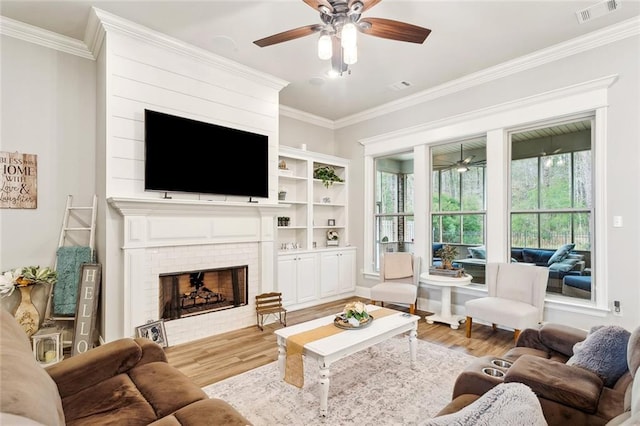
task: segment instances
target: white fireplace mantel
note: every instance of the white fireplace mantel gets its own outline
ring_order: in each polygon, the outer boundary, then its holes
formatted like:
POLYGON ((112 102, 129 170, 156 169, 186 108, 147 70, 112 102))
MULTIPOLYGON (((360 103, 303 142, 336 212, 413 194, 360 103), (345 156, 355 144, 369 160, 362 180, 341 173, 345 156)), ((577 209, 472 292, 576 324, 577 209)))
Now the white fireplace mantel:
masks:
POLYGON ((246 213, 252 211, 257 211, 261 214, 272 214, 287 206, 266 202, 244 202, 210 201, 175 199, 129 198, 127 197, 111 197, 106 200, 124 216, 179 215, 177 216, 192 215, 206 215, 217 214, 221 212, 225 214, 246 213))
POLYGON ((249 264, 249 304, 240 308, 169 321, 166 323, 167 333, 172 343, 180 343, 241 327, 249 326, 255 322, 255 308, 253 299, 256 294, 273 290, 276 258, 275 240, 276 226, 275 218, 283 207, 274 203, 252 203, 122 197, 107 198, 108 204, 122 216, 122 237, 121 242, 123 274, 123 317, 124 335, 132 335, 135 326, 159 319, 159 274, 249 264))
POLYGON ((274 219, 281 206, 273 203, 250 203, 160 199, 122 198, 109 198, 108 202, 124 217, 124 232, 123 249, 212 244, 243 242, 273 242, 275 235, 275 224, 274 219))

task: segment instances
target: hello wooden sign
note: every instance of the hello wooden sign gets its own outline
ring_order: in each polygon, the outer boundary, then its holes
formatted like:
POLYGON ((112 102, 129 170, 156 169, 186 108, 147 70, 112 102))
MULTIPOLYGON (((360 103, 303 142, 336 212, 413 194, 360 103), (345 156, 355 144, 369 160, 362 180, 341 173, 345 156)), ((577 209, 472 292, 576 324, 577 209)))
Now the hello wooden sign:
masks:
POLYGON ((0 152, 0 208, 27 209, 33 209, 37 208, 37 155, 6 152, 0 152))

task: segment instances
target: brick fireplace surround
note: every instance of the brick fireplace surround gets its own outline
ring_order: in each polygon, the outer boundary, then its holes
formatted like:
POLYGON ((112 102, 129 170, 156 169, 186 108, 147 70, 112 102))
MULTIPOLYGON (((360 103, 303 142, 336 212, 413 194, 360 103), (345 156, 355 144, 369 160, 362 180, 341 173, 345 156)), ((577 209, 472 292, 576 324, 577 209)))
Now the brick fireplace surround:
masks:
POLYGON ((273 290, 276 257, 275 244, 275 218, 278 213, 278 205, 263 203, 246 203, 151 199, 109 198, 109 202, 122 216, 124 232, 122 250, 124 334, 134 335, 135 327, 160 318, 159 297, 159 275, 168 273, 248 265, 248 302, 246 306, 166 321, 165 326, 168 341, 171 346, 234 330, 255 324, 255 294, 273 290))

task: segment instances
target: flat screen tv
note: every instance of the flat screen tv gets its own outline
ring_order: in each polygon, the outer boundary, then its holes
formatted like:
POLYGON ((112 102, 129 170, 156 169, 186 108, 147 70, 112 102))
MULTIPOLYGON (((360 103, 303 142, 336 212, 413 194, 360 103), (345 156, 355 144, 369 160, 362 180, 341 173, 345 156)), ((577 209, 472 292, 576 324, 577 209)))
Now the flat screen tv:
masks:
POLYGON ((268 136, 194 120, 145 109, 145 175, 144 184, 145 190, 168 192, 180 192, 268 198, 268 136))

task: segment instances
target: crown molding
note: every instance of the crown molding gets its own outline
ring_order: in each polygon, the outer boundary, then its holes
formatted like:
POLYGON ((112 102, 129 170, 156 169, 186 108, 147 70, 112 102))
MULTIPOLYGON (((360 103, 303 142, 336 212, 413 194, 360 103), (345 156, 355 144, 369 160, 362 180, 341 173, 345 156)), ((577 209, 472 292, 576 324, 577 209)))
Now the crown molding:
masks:
MULTIPOLYGON (((335 121, 280 104, 280 113, 285 116, 333 130, 348 126, 439 98, 548 63, 640 34, 640 17, 635 17, 624 21, 521 57, 445 83, 423 91, 352 115, 335 121)), ((280 90, 290 83, 273 76, 255 70, 129 21, 94 7, 87 23, 84 42, 53 32, 2 16, 0 16, 0 34, 5 35, 88 59, 94 60, 101 47, 106 31, 116 31, 206 62, 234 73, 239 73, 280 90)))
POLYGON ((448 82, 392 102, 387 103, 335 121, 335 128, 338 129, 423 103, 489 82, 552 62, 640 34, 640 16, 624 21, 564 42, 536 51, 532 53, 448 82))
POLYGON ((93 55, 82 41, 15 20, 0 15, 0 34, 8 36, 38 45, 81 57, 87 59, 94 60, 93 55))
MULTIPOLYGON (((402 129, 360 140, 359 143, 365 147, 380 143, 386 143, 424 132, 449 126, 464 122, 468 122, 481 119, 494 115, 528 107, 545 102, 550 102, 586 93, 593 93, 610 87, 618 80, 619 76, 615 74, 579 83, 523 98, 460 114, 407 128, 402 129)), ((606 101, 598 97, 594 104, 585 105, 585 109, 589 109, 606 105, 606 101)))
MULTIPOLYGON (((266 73, 261 72, 210 52, 181 41, 166 35, 97 8, 93 7, 87 26, 87 32, 92 48, 98 48, 102 45, 99 30, 95 29, 96 23, 92 21, 97 19, 106 33, 112 32, 121 34, 164 49, 208 64, 231 73, 268 86, 278 91, 287 86, 289 82, 266 73)), ((93 51, 95 56, 99 51, 93 51)))
POLYGON ((284 116, 304 122, 333 130, 335 130, 335 122, 329 119, 315 115, 296 109, 280 104, 279 111, 280 115, 284 116))

